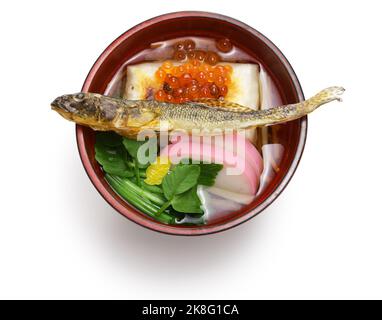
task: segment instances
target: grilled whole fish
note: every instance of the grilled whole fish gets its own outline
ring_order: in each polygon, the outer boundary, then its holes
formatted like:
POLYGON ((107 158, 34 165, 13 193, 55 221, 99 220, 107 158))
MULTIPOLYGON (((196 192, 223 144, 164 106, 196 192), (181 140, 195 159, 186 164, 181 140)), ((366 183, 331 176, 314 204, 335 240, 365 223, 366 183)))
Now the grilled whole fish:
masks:
POLYGON ((93 128, 94 130, 113 131, 125 136, 135 136, 139 131, 148 129, 156 131, 165 130, 184 130, 188 131, 195 130, 208 131, 230 129, 241 129, 260 126, 277 124, 300 118, 313 111, 322 105, 335 100, 341 101, 340 96, 345 90, 341 87, 331 87, 323 90, 311 98, 299 103, 275 107, 264 110, 253 110, 240 105, 224 101, 208 99, 181 104, 176 104, 151 100, 127 100, 105 96, 93 93, 81 93, 60 96, 52 102, 51 107, 66 119, 93 128))

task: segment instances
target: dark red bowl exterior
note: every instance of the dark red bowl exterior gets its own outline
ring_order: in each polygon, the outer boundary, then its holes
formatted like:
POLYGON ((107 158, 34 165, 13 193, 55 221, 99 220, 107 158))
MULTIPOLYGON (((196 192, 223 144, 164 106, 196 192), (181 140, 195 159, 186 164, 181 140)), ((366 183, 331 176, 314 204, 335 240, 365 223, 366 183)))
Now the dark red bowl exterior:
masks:
MULTIPOLYGON (((290 64, 278 48, 269 40, 259 32, 245 24, 229 17, 213 13, 201 12, 177 12, 160 16, 144 22, 134 27, 117 38, 100 56, 90 71, 83 86, 82 91, 103 93, 107 85, 125 61, 140 51, 148 47, 150 43, 182 36, 200 36, 216 38, 227 37, 261 63, 266 68, 278 87, 284 103, 294 103, 304 99, 303 93, 298 80, 290 64)), ((90 179, 96 188, 109 204, 125 217, 145 227, 160 232, 177 235, 200 235, 213 233, 225 230, 240 224, 255 216, 262 211, 274 201, 286 186, 295 172, 303 152, 307 131, 307 118, 306 117, 282 125, 284 145, 288 146, 282 160, 280 171, 262 194, 249 206, 240 211, 214 223, 202 226, 173 226, 160 223, 132 207, 117 195, 106 182, 102 171, 95 160, 94 153, 95 134, 93 130, 77 125, 76 130, 78 149, 85 169, 90 179)))

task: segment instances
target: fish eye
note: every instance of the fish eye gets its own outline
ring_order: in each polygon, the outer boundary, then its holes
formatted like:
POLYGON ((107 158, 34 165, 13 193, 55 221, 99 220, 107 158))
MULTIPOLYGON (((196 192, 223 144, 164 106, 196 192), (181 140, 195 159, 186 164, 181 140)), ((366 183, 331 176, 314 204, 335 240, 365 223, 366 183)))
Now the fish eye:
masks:
POLYGON ((83 100, 85 96, 84 93, 79 93, 74 96, 74 101, 75 99, 78 103, 79 102, 83 100))

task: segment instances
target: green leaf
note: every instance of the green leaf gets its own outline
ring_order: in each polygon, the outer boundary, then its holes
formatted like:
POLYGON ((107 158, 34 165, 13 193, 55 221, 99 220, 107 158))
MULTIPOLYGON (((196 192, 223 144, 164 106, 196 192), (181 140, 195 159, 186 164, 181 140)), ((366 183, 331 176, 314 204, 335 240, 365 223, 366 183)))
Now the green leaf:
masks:
POLYGON ((200 174, 200 167, 197 165, 177 165, 170 171, 168 175, 163 179, 162 186, 164 193, 167 199, 171 200, 176 194, 182 193, 190 189, 197 184, 198 179, 200 174))
POLYGON ((129 177, 133 176, 133 172, 127 165, 125 160, 126 152, 121 144, 121 139, 119 145, 116 144, 117 138, 105 133, 97 133, 95 147, 95 157, 98 163, 102 166, 104 171, 111 174, 117 175, 121 177, 129 177))
POLYGON ((96 160, 99 161, 112 162, 116 163, 119 162, 123 164, 125 162, 123 156, 123 152, 124 151, 119 148, 115 147, 110 147, 96 143, 95 147, 96 155, 96 160))
POLYGON ((108 164, 104 164, 102 167, 105 172, 111 174, 118 176, 122 178, 129 178, 134 176, 134 173, 128 170, 125 169, 127 168, 122 168, 118 167, 108 164))
POLYGON ((138 160, 138 151, 141 146, 147 142, 143 141, 138 141, 131 139, 125 138, 124 137, 122 142, 125 148, 132 158, 134 159, 132 168, 136 177, 136 182, 140 187, 141 183, 139 168, 145 167, 146 166, 142 166, 138 160))
POLYGON ((196 185, 184 193, 183 193, 175 195, 171 203, 173 208, 177 211, 180 212, 191 214, 198 214, 199 216, 203 214, 203 210, 201 208, 201 202, 197 194, 197 187, 196 185))
POLYGON ((218 175, 219 171, 223 169, 223 165, 221 164, 207 164, 201 163, 200 165, 199 163, 200 169, 200 175, 198 181, 198 185, 213 186, 215 182, 216 176, 218 175))
POLYGON ((146 142, 144 141, 138 141, 126 138, 123 138, 123 144, 126 149, 132 158, 133 157, 135 160, 137 157, 138 149, 146 142))

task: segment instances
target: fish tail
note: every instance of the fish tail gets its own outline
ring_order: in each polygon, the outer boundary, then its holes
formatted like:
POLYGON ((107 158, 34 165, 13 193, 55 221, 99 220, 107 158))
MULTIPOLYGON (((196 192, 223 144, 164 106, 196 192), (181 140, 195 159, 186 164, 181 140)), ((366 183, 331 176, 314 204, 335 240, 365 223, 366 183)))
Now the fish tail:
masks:
POLYGON ((299 103, 286 105, 282 106, 274 107, 267 109, 253 111, 250 113, 252 118, 250 122, 250 126, 254 127, 258 126, 271 125, 286 122, 300 118, 315 110, 320 106, 335 100, 342 101, 340 97, 343 93, 345 89, 341 87, 330 87, 321 91, 317 94, 309 99, 299 103))
POLYGON ((318 108, 318 107, 322 105, 336 100, 338 101, 342 101, 342 100, 340 96, 344 93, 345 89, 342 87, 335 86, 324 89, 309 99, 302 103, 301 104, 301 111, 306 113, 306 114, 311 112, 318 108))

